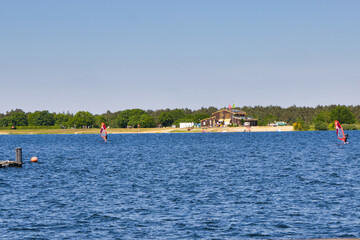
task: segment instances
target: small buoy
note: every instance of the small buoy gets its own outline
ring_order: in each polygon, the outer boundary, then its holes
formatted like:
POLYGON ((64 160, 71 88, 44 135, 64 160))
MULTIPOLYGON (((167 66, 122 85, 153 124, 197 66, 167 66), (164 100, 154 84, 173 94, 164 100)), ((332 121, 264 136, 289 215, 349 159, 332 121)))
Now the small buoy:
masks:
POLYGON ((38 158, 34 156, 34 157, 31 158, 31 162, 37 162, 38 160, 38 158))

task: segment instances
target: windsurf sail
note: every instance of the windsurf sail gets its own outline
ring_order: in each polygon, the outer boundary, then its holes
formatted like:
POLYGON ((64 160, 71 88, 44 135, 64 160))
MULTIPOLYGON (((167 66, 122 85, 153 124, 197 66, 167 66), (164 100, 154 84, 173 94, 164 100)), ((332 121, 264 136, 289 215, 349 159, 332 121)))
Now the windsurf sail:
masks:
POLYGON ((102 123, 101 126, 100 136, 106 141, 107 141, 107 129, 105 123, 102 123))
POLYGON ((336 132, 338 139, 345 142, 346 138, 342 127, 338 121, 335 121, 335 126, 336 132))

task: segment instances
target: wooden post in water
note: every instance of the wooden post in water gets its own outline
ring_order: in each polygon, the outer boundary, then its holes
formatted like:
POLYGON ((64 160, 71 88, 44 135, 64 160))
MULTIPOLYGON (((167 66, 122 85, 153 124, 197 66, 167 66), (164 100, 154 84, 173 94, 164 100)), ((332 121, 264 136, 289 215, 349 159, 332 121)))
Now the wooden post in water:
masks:
POLYGON ((22 148, 16 148, 16 157, 15 162, 19 164, 20 164, 21 167, 22 161, 22 148))
POLYGON ((3 167, 22 167, 23 162, 22 161, 22 148, 18 148, 14 149, 16 150, 16 157, 15 161, 10 161, 8 160, 4 161, 0 161, 0 168, 3 167))

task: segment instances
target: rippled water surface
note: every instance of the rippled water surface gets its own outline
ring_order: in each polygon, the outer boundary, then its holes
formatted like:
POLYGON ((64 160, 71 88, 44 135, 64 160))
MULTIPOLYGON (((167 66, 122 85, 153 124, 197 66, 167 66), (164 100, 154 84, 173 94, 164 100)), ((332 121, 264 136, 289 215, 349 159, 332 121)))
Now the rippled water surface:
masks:
POLYGON ((349 131, 349 144, 340 144, 333 132, 226 133, 129 134, 109 135, 109 143, 102 142, 99 135, 44 135, 0 136, 0 160, 15 159, 15 147, 22 147, 25 165, 21 168, 0 168, 0 239, 237 239, 266 239, 349 238, 360 237, 360 131, 349 131), (29 163, 32 156, 39 157, 39 163, 29 163))

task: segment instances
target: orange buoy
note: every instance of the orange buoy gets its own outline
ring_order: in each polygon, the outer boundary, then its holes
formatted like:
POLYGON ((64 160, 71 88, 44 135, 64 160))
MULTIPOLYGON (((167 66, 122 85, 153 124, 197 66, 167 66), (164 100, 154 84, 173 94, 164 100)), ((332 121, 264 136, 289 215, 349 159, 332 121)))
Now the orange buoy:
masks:
POLYGON ((31 162, 37 162, 38 160, 38 158, 34 156, 34 157, 31 158, 31 162))

